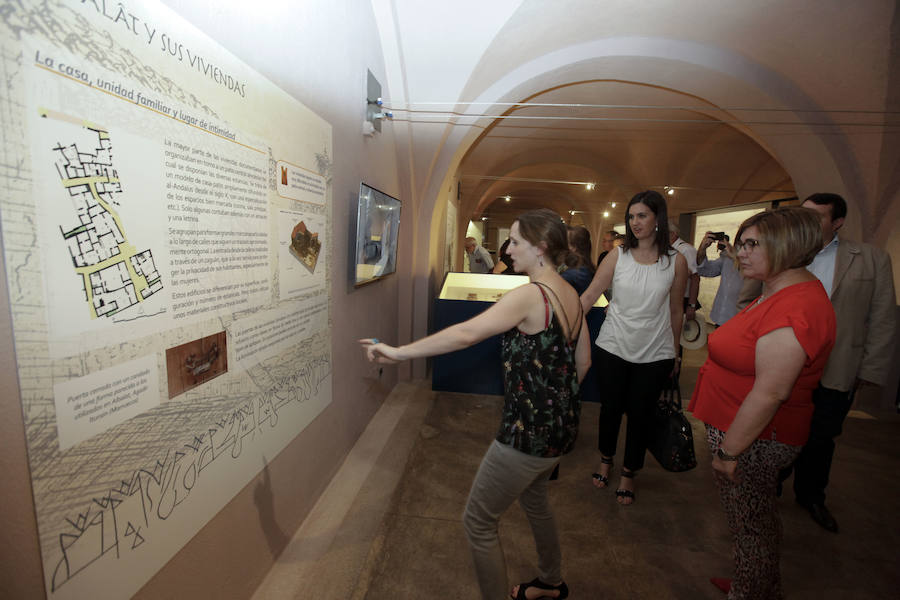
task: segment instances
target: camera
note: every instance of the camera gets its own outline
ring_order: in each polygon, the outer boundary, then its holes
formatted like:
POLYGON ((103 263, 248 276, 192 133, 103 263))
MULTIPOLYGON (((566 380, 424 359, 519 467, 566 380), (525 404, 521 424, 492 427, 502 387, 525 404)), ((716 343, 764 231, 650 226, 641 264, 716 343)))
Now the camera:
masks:
POLYGON ((717 240, 717 247, 719 251, 725 250, 727 246, 726 243, 730 239, 728 235, 723 232, 711 232, 713 239, 717 240))

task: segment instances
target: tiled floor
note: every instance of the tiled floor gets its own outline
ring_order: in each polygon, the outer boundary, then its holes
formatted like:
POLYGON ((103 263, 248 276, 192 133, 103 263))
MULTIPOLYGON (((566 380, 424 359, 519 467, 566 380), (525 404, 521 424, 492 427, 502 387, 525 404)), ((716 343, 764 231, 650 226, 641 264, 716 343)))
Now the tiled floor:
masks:
MULTIPOLYGON (((308 544, 301 529, 256 596, 260 598, 349 598, 371 600, 434 598, 473 599, 479 596, 460 518, 473 475, 499 421, 500 397, 431 392, 424 386, 406 389, 406 400, 419 416, 402 419, 391 431, 378 458, 358 493, 334 527, 334 542, 299 576, 290 551, 308 544)), ((551 486, 551 497, 560 529, 565 575, 573 599, 640 598, 714 599, 725 597, 707 582, 709 577, 730 575, 730 540, 713 483, 701 425, 693 421, 699 468, 680 475, 663 471, 650 456, 636 483, 637 502, 631 507, 618 506, 611 491, 592 487, 589 474, 597 467, 596 435, 598 404, 585 403, 581 434, 575 451, 563 459, 560 479, 551 486)), ((785 533, 782 561, 783 582, 788 599, 900 598, 900 418, 886 410, 875 418, 849 418, 839 444, 827 501, 842 527, 838 535, 822 530, 794 503, 789 488, 780 504, 785 533)), ((519 506, 512 506, 501 523, 501 537, 511 583, 536 577, 536 556, 528 525, 519 506)), ((689 390, 696 373, 686 372, 682 385, 689 390)), ((333 508, 338 503, 324 499, 333 508)))

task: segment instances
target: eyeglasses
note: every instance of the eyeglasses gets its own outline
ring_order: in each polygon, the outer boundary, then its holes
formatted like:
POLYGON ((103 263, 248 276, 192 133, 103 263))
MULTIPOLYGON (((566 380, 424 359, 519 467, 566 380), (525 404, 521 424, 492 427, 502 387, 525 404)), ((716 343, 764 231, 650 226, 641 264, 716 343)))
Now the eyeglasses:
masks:
POLYGON ((747 252, 750 253, 757 247, 761 244, 758 240, 751 238, 743 240, 739 240, 734 243, 734 247, 736 251, 740 251, 746 249, 747 252))

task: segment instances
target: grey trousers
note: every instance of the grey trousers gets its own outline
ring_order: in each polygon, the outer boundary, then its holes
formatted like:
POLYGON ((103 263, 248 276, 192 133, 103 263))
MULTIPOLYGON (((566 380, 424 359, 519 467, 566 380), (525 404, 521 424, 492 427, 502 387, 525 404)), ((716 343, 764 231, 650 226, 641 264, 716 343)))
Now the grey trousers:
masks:
POLYGON ((555 521, 548 502, 548 478, 561 457, 547 458, 530 456, 495 440, 488 449, 480 465, 471 488, 463 518, 463 523, 468 539, 483 600, 498 600, 507 598, 511 587, 508 583, 505 560, 498 534, 499 518, 517 498, 530 523, 537 548, 541 581, 555 585, 561 581, 561 554, 555 521))

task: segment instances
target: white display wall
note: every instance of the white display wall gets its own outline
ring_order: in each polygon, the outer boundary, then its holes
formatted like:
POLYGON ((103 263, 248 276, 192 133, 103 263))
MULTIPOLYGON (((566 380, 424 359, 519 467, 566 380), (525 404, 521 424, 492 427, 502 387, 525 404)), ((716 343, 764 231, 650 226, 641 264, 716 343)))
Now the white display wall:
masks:
POLYGON ((331 402, 330 268, 333 243, 330 175, 333 158, 331 126, 158 2, 58 2, 4 3, 2 68, 6 87, 0 103, 6 157, 0 210, 19 382, 47 595, 51 598, 129 598, 331 402), (295 243, 304 235, 316 237, 315 245, 295 243))

